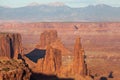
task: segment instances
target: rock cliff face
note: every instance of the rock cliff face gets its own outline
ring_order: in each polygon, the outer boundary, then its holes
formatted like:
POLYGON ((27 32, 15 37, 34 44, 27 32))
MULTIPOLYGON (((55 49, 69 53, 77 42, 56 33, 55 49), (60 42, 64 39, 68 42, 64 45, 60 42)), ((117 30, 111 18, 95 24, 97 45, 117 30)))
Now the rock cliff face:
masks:
POLYGON ((22 53, 22 49, 21 45, 22 47, 21 42, 21 35, 17 33, 0 33, 0 57, 5 57, 17 59, 18 58, 18 54, 21 53, 22 53))
MULTIPOLYGON (((37 45, 38 50, 39 49, 43 49, 46 50, 45 55, 46 56, 38 60, 36 65, 35 68, 34 70, 33 68, 33 72, 42 73, 42 74, 51 75, 56 75, 60 77, 62 76, 63 78, 63 76, 67 78, 69 77, 73 77, 76 80, 89 80, 91 79, 86 79, 87 75, 87 66, 85 62, 85 56, 84 51, 81 44, 80 39, 81 38, 77 38, 75 43, 74 50, 74 56, 71 56, 72 59, 71 62, 65 62, 69 64, 65 65, 62 63, 63 59, 63 57, 67 56, 71 57, 69 55, 69 53, 72 53, 68 50, 67 50, 60 40, 59 40, 57 36, 57 32, 53 30, 49 30, 51 31, 46 31, 41 34, 40 39, 40 44, 37 45), (68 55, 65 55, 66 54, 68 55)), ((89 75, 88 77, 90 78, 89 75)))
POLYGON ((39 71, 45 74, 48 74, 51 75, 49 74, 54 75, 52 74, 56 75, 59 71, 60 68, 62 64, 62 58, 61 51, 58 50, 51 47, 52 46, 47 46, 45 58, 38 60, 37 67, 38 70, 41 70, 39 71))
POLYGON ((84 51, 81 44, 80 39, 81 38, 76 38, 76 39, 74 47, 74 52, 73 61, 69 64, 66 66, 62 66, 60 71, 60 75, 69 77, 73 76, 75 80, 91 80, 91 79, 87 73, 87 65, 85 61, 85 56, 84 51))
POLYGON ((44 31, 42 34, 41 32, 40 38, 40 42, 36 47, 39 49, 47 49, 45 48, 49 45, 52 47, 61 51, 62 55, 70 54, 71 52, 67 49, 65 47, 61 41, 62 40, 58 39, 58 36, 56 35, 58 35, 56 30, 48 30, 44 31))
POLYGON ((11 57, 10 52, 10 42, 8 37, 6 36, 4 36, 0 34, 0 57, 6 57, 10 58, 11 57))
POLYGON ((0 80, 30 80, 30 77, 31 73, 29 69, 27 69, 29 68, 25 66, 27 65, 20 60, 15 60, 11 59, 13 60, 3 60, 5 61, 0 60, 0 80))
POLYGON ((47 45, 48 45, 57 40, 58 39, 57 32, 56 30, 46 30, 48 31, 43 31, 45 32, 41 33, 40 38, 40 44, 36 46, 41 49, 45 49, 47 45))
POLYGON ((44 64, 43 68, 43 72, 50 74, 57 74, 57 73, 59 70, 61 66, 62 62, 62 60, 61 51, 58 50, 53 48, 50 46, 48 46, 46 51, 46 55, 44 61, 43 65, 44 64))
POLYGON ((60 50, 63 57, 64 56, 72 53, 63 45, 63 44, 58 38, 56 41, 50 44, 53 48, 60 50))
POLYGON ((81 44, 80 39, 81 38, 77 38, 75 44, 74 49, 74 53, 73 66, 73 73, 75 74, 79 74, 83 76, 86 76, 87 74, 87 64, 85 62, 85 56, 84 51, 81 44))

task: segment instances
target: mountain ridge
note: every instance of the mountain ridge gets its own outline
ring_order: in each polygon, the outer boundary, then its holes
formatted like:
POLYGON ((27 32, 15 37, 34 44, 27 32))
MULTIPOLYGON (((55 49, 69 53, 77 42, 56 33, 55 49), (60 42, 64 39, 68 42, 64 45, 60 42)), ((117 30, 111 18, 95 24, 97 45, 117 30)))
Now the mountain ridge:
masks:
POLYGON ((78 21, 77 22, 81 21, 90 22, 114 22, 118 21, 119 23, 120 19, 120 7, 114 7, 104 4, 94 5, 86 6, 88 7, 73 8, 66 5, 62 5, 58 6, 47 4, 41 5, 43 4, 37 5, 39 4, 31 6, 26 6, 18 8, 11 8, 1 7, 0 5, 0 20, 9 20, 26 21, 34 21, 32 22, 36 21, 49 22, 59 21, 57 22, 74 22, 78 21))

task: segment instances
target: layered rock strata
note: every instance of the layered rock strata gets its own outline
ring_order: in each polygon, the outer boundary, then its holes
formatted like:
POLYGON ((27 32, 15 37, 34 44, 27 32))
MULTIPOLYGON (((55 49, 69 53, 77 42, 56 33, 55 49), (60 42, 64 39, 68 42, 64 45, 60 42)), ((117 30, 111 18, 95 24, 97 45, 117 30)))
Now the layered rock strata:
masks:
POLYGON ((75 42, 74 48, 74 52, 73 65, 73 69, 72 70, 74 74, 79 74, 83 76, 86 76, 87 74, 87 65, 85 61, 85 57, 84 50, 82 47, 80 40, 80 38, 77 38, 75 42))
POLYGON ((38 70, 43 73, 45 74, 52 75, 54 74, 55 75, 58 73, 62 64, 62 58, 61 51, 58 50, 51 47, 52 46, 47 46, 45 58, 39 59, 37 65, 37 70, 38 70))
POLYGON ((22 52, 22 48, 21 39, 21 35, 17 33, 0 33, 0 57, 5 57, 17 59, 18 58, 18 54, 21 54, 22 52))
POLYGON ((40 37, 40 40, 39 44, 36 45, 36 48, 39 49, 46 49, 49 44, 50 46, 61 51, 62 55, 66 55, 71 53, 67 48, 66 49, 64 45, 58 37, 57 31, 55 30, 46 30, 48 31, 43 31, 45 32, 41 33, 40 37))
POLYGON ((58 39, 57 31, 55 30, 48 30, 44 31, 42 34, 41 32, 40 38, 40 42, 36 47, 40 48, 41 49, 46 49, 46 46, 54 42, 58 39))

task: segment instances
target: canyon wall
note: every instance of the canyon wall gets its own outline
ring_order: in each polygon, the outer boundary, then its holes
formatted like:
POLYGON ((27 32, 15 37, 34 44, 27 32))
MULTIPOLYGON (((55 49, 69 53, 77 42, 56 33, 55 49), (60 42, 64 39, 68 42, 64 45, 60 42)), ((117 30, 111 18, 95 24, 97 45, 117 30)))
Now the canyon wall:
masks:
POLYGON ((60 68, 62 64, 62 58, 61 51, 60 51, 57 49, 52 48, 51 46, 47 46, 46 53, 44 58, 38 60, 37 65, 37 70, 42 73, 52 75, 56 75, 59 71, 60 68))
POLYGON ((39 45, 36 46, 39 47, 41 49, 45 49, 47 45, 48 45, 57 40, 58 39, 57 32, 56 30, 46 30, 48 31, 43 31, 45 32, 41 33, 40 37, 40 41, 39 45))
POLYGON ((60 50, 62 54, 62 55, 66 55, 72 53, 66 48, 65 47, 61 40, 59 39, 58 34, 56 30, 47 30, 45 31, 42 33, 41 33, 40 37, 39 44, 36 45, 36 48, 41 49, 47 49, 45 48, 49 45, 56 49, 60 50))
POLYGON ((18 55, 22 53, 22 46, 21 35, 17 33, 0 33, 0 80, 9 80, 7 79, 12 80, 30 80, 31 71, 30 70, 25 62, 25 61, 18 59, 20 56, 18 55))
POLYGON ((18 54, 21 54, 22 52, 22 44, 20 43, 22 43, 21 39, 21 35, 17 33, 0 33, 0 57, 4 57, 17 59, 18 58, 18 54))
MULTIPOLYGON (((47 40, 41 39, 40 40, 40 41, 46 43, 44 44, 45 46, 43 47, 48 46, 44 49, 46 50, 45 57, 42 58, 38 60, 37 64, 35 69, 32 70, 39 73, 41 73, 49 75, 56 75, 60 77, 63 76, 69 78, 67 77, 71 77, 75 79, 76 80, 82 79, 89 80, 91 79, 87 73, 88 72, 87 65, 85 61, 85 56, 84 49, 82 47, 81 41, 79 37, 77 39, 76 37, 74 48, 74 52, 72 52, 68 50, 68 52, 73 53, 73 58, 70 63, 66 62, 67 63, 69 63, 65 66, 62 61, 64 60, 62 60, 63 58, 61 57, 65 56, 69 56, 64 54, 62 54, 67 52, 67 50, 59 38, 58 40, 58 37, 55 37, 51 39, 55 39, 53 40, 50 39, 52 38, 48 38, 50 37, 57 34, 57 30, 55 34, 51 34, 50 36, 47 36, 53 31, 51 30, 48 31, 46 31, 41 34, 45 33, 43 34, 46 34, 39 37, 45 37, 43 38, 47 37, 47 40), (48 33, 49 31, 50 33, 48 33), (86 77, 87 75, 87 79, 86 77)), ((40 46, 37 46, 37 48, 41 49, 40 46)))

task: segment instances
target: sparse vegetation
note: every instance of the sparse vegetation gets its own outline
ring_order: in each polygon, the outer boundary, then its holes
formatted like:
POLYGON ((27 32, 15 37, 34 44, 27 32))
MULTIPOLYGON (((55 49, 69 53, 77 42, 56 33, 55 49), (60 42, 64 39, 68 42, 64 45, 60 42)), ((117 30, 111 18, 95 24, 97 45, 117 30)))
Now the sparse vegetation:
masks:
POLYGON ((8 71, 17 69, 21 67, 24 67, 23 63, 22 62, 22 61, 17 60, 19 61, 12 59, 10 60, 1 60, 0 63, 0 71, 8 71))
POLYGON ((18 80, 18 79, 19 77, 17 76, 22 76, 19 80, 23 80, 24 77, 25 80, 29 80, 31 73, 32 72, 30 72, 28 67, 24 66, 26 64, 21 62, 23 61, 19 60, 10 59, 8 60, 1 60, 0 63, 0 80, 4 80, 1 78, 5 78, 3 79, 8 80, 9 77, 9 80, 18 80), (26 74, 23 74, 23 72, 24 70, 26 74))
POLYGON ((9 71, 11 69, 9 68, 2 68, 2 71, 9 71))

